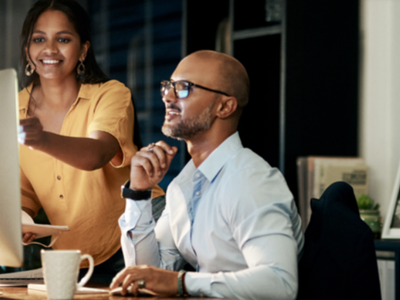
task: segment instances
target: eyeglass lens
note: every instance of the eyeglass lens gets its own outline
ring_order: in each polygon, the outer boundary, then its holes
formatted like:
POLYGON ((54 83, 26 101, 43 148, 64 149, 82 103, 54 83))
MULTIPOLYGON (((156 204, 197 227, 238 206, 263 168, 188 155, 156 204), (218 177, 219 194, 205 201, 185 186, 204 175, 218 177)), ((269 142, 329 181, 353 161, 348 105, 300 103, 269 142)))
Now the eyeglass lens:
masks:
POLYGON ((189 94, 190 85, 189 85, 185 82, 179 82, 162 81, 161 84, 161 96, 163 97, 167 94, 171 87, 172 86, 174 86, 174 90, 176 97, 182 99, 182 98, 186 98, 189 94))

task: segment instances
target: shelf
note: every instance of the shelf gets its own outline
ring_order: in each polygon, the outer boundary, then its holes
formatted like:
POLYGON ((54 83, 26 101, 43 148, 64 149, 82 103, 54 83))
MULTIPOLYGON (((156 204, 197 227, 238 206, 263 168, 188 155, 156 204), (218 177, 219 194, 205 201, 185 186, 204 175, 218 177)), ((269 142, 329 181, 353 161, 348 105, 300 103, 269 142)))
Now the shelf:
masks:
POLYGON ((232 35, 233 40, 238 40, 257 37, 272 35, 279 34, 282 32, 282 26, 280 25, 275 25, 271 26, 263 27, 259 28, 242 30, 233 32, 232 35))

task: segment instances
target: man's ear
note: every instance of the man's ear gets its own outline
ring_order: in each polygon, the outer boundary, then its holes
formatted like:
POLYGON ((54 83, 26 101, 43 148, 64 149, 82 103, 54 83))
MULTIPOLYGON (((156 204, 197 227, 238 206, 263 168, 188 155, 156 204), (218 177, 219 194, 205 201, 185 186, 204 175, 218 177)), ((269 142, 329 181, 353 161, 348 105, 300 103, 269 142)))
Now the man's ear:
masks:
POLYGON ((233 114, 236 110, 238 105, 237 100, 235 97, 229 96, 222 96, 216 114, 219 118, 223 119, 227 118, 233 114))

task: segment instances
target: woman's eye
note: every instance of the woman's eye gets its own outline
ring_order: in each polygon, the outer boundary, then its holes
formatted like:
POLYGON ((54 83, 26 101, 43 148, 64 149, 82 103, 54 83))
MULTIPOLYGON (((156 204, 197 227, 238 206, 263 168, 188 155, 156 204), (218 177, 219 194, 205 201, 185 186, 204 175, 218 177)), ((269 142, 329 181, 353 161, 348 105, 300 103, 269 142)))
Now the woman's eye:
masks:
POLYGON ((39 43, 44 41, 44 38, 34 38, 33 41, 35 43, 39 43))
POLYGON ((62 43, 68 43, 69 41, 69 39, 63 38, 59 38, 59 42, 62 43))

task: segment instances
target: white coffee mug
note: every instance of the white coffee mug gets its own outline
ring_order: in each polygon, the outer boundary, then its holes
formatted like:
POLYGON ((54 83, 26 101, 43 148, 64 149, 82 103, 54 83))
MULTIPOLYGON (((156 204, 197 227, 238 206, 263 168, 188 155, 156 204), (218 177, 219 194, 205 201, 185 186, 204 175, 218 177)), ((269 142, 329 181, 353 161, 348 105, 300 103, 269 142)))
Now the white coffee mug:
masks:
POLYGON ((93 258, 89 254, 81 255, 81 251, 77 250, 41 250, 41 256, 44 280, 46 287, 48 299, 72 299, 76 290, 86 284, 92 275, 94 267, 94 263, 93 258), (80 262, 85 259, 89 259, 89 269, 86 275, 77 284, 77 277, 78 277, 80 262))

